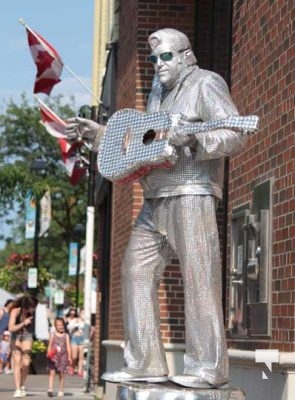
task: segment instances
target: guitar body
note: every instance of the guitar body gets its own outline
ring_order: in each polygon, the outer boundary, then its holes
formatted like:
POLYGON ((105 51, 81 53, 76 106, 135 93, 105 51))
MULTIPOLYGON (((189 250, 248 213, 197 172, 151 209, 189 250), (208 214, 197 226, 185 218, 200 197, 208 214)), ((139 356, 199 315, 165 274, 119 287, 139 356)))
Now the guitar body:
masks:
POLYGON ((170 128, 176 125, 189 134, 223 128, 234 129, 242 131, 246 134, 253 132, 258 128, 259 119, 256 115, 244 116, 235 116, 204 122, 191 123, 183 125, 180 121, 182 115, 178 114, 172 115, 166 112, 145 113, 132 109, 125 108, 114 113, 107 123, 105 131, 100 143, 97 161, 100 174, 105 178, 111 181, 122 184, 132 182, 145 175, 155 168, 169 168, 176 162, 177 158, 175 147, 168 144, 168 136, 170 128))
POLYGON ((168 144, 167 135, 172 123, 168 113, 153 113, 149 114, 132 109, 123 109, 116 112, 109 120, 105 132, 101 141, 97 160, 98 164, 98 169, 102 176, 111 181, 122 184, 133 182, 150 171, 155 168, 167 168, 173 165, 176 160, 176 155, 175 148, 168 144))

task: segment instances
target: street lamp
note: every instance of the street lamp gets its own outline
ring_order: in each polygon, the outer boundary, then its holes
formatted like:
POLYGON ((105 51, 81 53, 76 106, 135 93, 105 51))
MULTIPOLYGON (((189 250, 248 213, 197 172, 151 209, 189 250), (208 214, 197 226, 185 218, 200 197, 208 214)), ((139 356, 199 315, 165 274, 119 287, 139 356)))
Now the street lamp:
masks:
MULTIPOLYGON (((34 242, 33 265, 33 266, 36 270, 37 274, 37 278, 38 280, 39 258, 39 244, 40 222, 40 200, 36 195, 35 202, 36 211, 35 216, 35 221, 34 242)), ((35 173, 40 176, 44 176, 46 172, 47 168, 47 162, 42 159, 39 158, 34 160, 31 164, 31 171, 35 173)), ((38 283, 37 286, 33 291, 36 296, 38 292, 38 283)))

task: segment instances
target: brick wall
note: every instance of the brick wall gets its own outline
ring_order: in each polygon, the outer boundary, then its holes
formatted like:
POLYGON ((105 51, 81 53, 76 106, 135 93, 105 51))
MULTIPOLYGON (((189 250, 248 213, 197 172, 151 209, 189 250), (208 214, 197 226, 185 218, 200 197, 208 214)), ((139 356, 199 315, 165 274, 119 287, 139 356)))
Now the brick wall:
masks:
POLYGON ((272 234, 272 289, 271 293, 272 311, 272 327, 271 338, 263 341, 242 344, 244 348, 267 347, 288 351, 295 351, 295 306, 295 172, 294 97, 295 81, 294 77, 295 65, 294 49, 295 37, 294 29, 295 11, 295 3, 291 1, 275 1, 271 0, 251 1, 233 0, 233 48, 232 71, 232 94, 241 114, 257 113, 261 119, 259 132, 251 137, 244 152, 230 161, 229 212, 235 207, 251 201, 251 191, 253 186, 268 179, 274 179, 272 234))

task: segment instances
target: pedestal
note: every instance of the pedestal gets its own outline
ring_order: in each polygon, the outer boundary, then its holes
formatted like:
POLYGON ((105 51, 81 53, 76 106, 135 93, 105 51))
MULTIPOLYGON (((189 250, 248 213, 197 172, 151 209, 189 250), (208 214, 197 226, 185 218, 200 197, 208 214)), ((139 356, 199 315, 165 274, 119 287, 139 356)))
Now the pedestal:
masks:
POLYGON ((186 388, 175 385, 173 383, 157 384, 122 383, 118 385, 117 394, 117 400, 245 400, 245 395, 242 390, 237 388, 217 389, 200 389, 186 388))

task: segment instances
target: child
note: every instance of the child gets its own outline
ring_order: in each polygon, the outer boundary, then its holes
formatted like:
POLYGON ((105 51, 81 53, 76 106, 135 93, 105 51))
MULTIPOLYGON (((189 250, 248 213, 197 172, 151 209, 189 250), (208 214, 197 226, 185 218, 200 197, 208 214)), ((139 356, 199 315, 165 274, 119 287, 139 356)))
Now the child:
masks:
POLYGON ((9 371, 9 367, 10 361, 9 362, 10 356, 10 332, 8 331, 4 331, 3 333, 3 337, 0 343, 0 372, 1 374, 4 370, 5 368, 5 371, 9 371))
POLYGON ((63 397, 64 393, 64 377, 68 367, 72 362, 70 341, 69 334, 65 332, 65 323, 63 318, 57 317, 54 322, 55 331, 50 334, 50 336, 47 353, 48 360, 49 374, 49 383, 48 396, 53 398, 53 390, 54 378, 56 371, 59 377, 59 391, 57 395, 59 397, 63 397))

